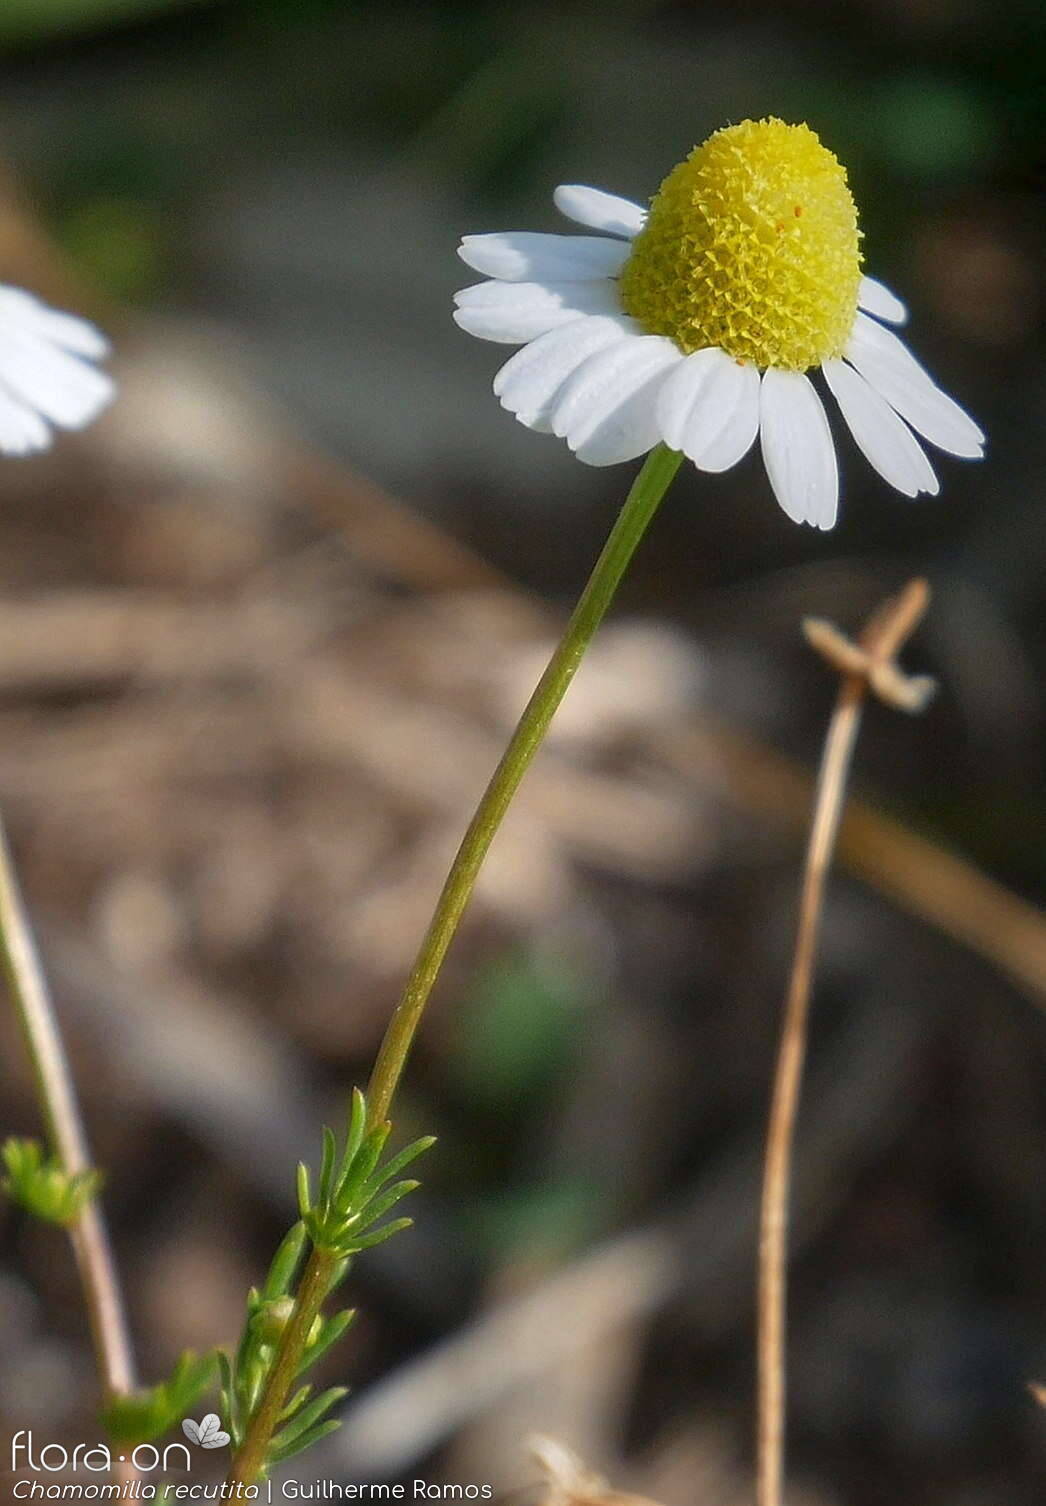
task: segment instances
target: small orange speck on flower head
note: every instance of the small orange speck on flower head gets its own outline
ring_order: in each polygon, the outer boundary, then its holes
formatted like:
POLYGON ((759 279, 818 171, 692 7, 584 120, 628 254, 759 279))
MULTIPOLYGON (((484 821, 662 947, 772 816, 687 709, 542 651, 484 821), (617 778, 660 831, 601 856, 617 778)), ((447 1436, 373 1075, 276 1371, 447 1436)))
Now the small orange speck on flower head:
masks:
POLYGON ((618 282, 624 310, 650 333, 670 337, 685 355, 712 345, 758 366, 803 371, 843 352, 856 315, 861 262, 857 214, 843 168, 809 128, 772 119, 743 122, 715 133, 669 174, 652 201, 646 224, 634 241, 618 282))

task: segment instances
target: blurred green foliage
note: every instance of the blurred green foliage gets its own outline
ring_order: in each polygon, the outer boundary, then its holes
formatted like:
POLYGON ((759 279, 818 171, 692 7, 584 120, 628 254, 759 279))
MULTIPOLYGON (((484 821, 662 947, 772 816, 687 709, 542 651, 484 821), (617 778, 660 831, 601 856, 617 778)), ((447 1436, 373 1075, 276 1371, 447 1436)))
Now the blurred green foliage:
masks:
POLYGON ((201 0, 3 0, 0 10, 0 43, 7 41, 31 41, 51 35, 87 30, 99 25, 142 18, 160 13, 185 9, 201 0))
POLYGON ((573 1061, 579 1038, 584 1001, 580 982, 565 969, 520 953, 502 959, 481 976, 455 1016, 455 1042, 451 1062, 458 1082, 471 1101, 506 1110, 541 1098, 573 1061))
POLYGON ((563 1261, 589 1245, 607 1228, 608 1188, 594 1177, 544 1177, 538 1181, 490 1189, 471 1203, 462 1221, 471 1243, 481 1249, 487 1259, 499 1264, 506 1261, 532 1260, 563 1261))
POLYGON ((999 127, 989 110, 989 105, 970 80, 921 70, 897 73, 886 79, 876 92, 872 105, 872 118, 884 152, 889 155, 898 169, 925 179, 968 173, 988 160, 998 145, 999 127))
POLYGON ((96 285, 110 295, 128 303, 146 302, 161 290, 166 262, 165 235, 162 217, 153 205, 131 198, 100 197, 89 199, 72 207, 58 228, 58 238, 71 258, 87 273, 96 285))

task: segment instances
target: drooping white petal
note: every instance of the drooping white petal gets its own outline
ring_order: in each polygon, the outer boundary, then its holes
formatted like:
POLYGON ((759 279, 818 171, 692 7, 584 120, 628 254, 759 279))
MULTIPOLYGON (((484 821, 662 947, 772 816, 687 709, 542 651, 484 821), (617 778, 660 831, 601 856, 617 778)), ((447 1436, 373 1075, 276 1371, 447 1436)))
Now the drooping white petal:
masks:
POLYGON ((738 401, 730 417, 719 433, 702 452, 698 466, 705 471, 716 473, 729 469, 745 456, 754 443, 760 427, 760 399, 761 385, 758 370, 750 365, 751 376, 746 378, 738 401))
POLYGON ((595 467, 604 467, 627 461, 646 454, 659 443, 655 407, 659 380, 656 374, 651 376, 596 425, 588 438, 573 447, 576 457, 585 464, 595 467))
POLYGON ((759 426, 759 374, 754 364, 738 362, 719 348, 711 347, 686 356, 665 382, 659 398, 658 415, 662 437, 668 447, 680 450, 700 468, 709 471, 723 471, 739 461, 754 442, 759 426))
POLYGON ((109 342, 90 322, 71 314, 52 309, 23 289, 0 284, 0 329, 17 327, 75 354, 92 359, 101 359, 109 353, 109 342))
POLYGON ((858 446, 875 470, 892 486, 904 495, 914 497, 924 492, 935 496, 939 489, 939 482, 923 449, 904 421, 855 369, 838 358, 823 363, 822 369, 827 383, 858 446))
POLYGON ((474 285, 455 294, 456 311, 453 316, 460 328, 477 337, 499 343, 516 344, 524 343, 585 314, 615 315, 621 312, 616 284, 608 280, 586 283, 565 283, 551 284, 507 282, 495 280, 474 285))
POLYGON ((963 458, 980 458, 983 452, 984 434, 971 417, 934 383, 929 374, 897 336, 860 312, 844 354, 880 395, 917 431, 943 450, 963 458))
POLYGON ((50 432, 39 414, 18 401, 5 391, 0 391, 0 452, 11 455, 24 455, 46 449, 50 442, 50 432))
POLYGON ((524 232, 465 235, 457 253, 467 265, 486 276, 514 282, 532 281, 541 282, 586 281, 617 276, 631 249, 626 242, 590 236, 577 236, 524 232))
POLYGON ((89 363, 109 350, 106 340, 92 325, 76 316, 49 308, 33 295, 18 288, 0 285, 0 450, 13 454, 25 454, 46 448, 50 441, 49 423, 68 428, 80 428, 94 417, 113 397, 114 386, 109 376, 89 363))
POLYGON ((889 323, 902 325, 907 322, 908 312, 906 305, 881 282, 868 276, 862 276, 859 287, 858 302, 860 308, 889 323))
POLYGON ((838 498, 838 471, 835 450, 824 408, 811 383, 802 373, 771 368, 764 373, 760 391, 760 435, 763 458, 774 494, 785 513, 796 522, 805 522, 824 530, 835 526, 838 498))
POLYGON ((657 397, 666 374, 683 360, 677 346, 667 337, 641 335, 589 356, 565 384, 552 412, 552 428, 586 464, 602 466, 635 457, 653 447, 661 438, 657 415, 657 397))
POLYGON ((716 372, 732 363, 719 347, 708 347, 685 357, 666 382, 660 395, 658 409, 663 441, 670 448, 682 451, 687 423, 695 406, 703 400, 716 372))
POLYGON ((589 316, 580 318, 540 336, 515 354, 501 367, 494 380, 493 387, 503 406, 529 428, 546 432, 550 429, 550 414, 565 382, 580 365, 596 352, 620 342, 637 340, 643 332, 637 322, 624 317, 589 316))
POLYGON ((111 400, 115 389, 110 377, 77 356, 17 327, 6 327, 0 322, 0 383, 14 397, 60 427, 76 429, 91 421, 111 400))
POLYGON ((612 235, 631 239, 643 228, 647 212, 639 205, 624 198, 585 185, 560 185, 555 189, 553 197, 555 205, 564 216, 586 227, 612 235))

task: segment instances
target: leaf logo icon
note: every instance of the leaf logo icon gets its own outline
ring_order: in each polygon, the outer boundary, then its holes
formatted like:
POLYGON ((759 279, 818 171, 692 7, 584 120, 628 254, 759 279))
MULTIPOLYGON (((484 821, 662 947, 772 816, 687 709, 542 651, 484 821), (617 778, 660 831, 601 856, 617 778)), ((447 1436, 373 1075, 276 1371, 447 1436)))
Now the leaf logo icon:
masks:
POLYGON ((214 1449, 223 1447, 229 1443, 230 1435, 222 1429, 218 1414, 207 1414, 199 1424, 190 1418, 182 1421, 182 1431, 191 1442, 205 1449, 214 1449))

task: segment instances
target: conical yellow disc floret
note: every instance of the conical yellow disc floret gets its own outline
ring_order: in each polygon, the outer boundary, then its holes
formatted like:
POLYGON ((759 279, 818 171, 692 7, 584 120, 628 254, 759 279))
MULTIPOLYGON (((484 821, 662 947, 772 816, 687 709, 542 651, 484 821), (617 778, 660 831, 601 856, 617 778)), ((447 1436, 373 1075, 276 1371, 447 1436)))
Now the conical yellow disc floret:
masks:
POLYGON ((856 209, 843 167, 809 127, 770 119, 720 129, 669 174, 653 200, 647 221, 619 278, 623 307, 652 333, 668 336, 686 353, 716 345, 737 359, 758 365, 801 371, 843 352, 856 314, 861 261, 856 209))

